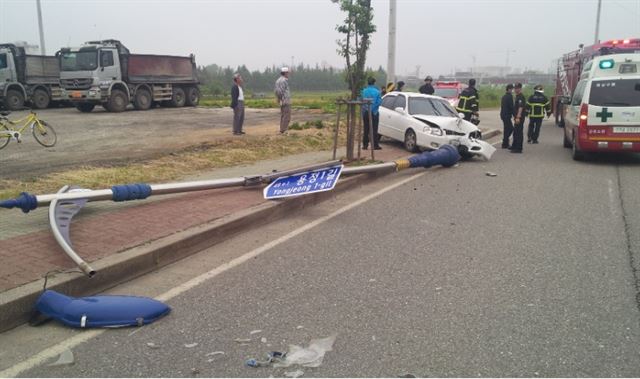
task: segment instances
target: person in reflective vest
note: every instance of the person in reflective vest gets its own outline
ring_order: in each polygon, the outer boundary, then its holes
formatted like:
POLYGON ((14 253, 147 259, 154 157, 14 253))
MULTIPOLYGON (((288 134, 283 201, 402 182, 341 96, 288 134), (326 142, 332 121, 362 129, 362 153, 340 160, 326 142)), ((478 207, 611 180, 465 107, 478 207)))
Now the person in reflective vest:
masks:
POLYGON ((473 115, 478 116, 479 104, 479 96, 478 92, 475 87, 476 82, 475 79, 470 79, 469 82, 468 87, 461 92, 456 110, 464 114, 464 119, 470 122, 473 115))
POLYGON ((545 113, 548 118, 551 114, 550 103, 548 99, 544 94, 543 85, 538 85, 534 87, 534 94, 530 96, 527 102, 527 112, 530 119, 528 130, 528 143, 537 144, 541 126, 545 113))

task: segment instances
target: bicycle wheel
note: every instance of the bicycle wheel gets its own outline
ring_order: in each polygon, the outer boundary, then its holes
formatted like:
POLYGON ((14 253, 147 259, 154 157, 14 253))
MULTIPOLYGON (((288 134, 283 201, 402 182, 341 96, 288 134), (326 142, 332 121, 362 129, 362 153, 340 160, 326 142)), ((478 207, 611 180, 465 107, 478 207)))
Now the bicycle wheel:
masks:
POLYGON ((10 141, 11 137, 8 131, 10 130, 5 126, 6 125, 0 124, 0 149, 4 148, 10 141))
POLYGON ((41 120, 38 122, 36 121, 32 129, 34 138, 43 146, 47 147, 51 147, 55 145, 57 141, 57 136, 55 130, 46 122, 41 120))

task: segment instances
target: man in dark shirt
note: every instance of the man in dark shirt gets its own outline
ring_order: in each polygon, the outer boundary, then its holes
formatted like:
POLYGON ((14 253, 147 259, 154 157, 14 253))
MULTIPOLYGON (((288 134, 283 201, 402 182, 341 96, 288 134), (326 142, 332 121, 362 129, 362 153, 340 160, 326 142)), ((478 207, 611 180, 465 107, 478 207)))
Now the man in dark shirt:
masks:
POLYGON ((513 87, 512 83, 506 86, 506 92, 503 96, 501 100, 501 106, 500 117, 503 123, 503 137, 502 148, 506 149, 510 147, 509 141, 513 131, 513 127, 512 118, 514 114, 514 102, 512 93, 513 87))
POLYGON ((522 84, 517 82, 514 88, 515 92, 514 115, 513 113, 514 119, 513 142, 510 151, 513 153, 522 153, 523 143, 523 130, 524 120, 526 116, 526 99, 522 93, 522 84))
POLYGON ((435 91, 434 88, 431 83, 432 83, 432 78, 429 76, 427 76, 424 81, 426 83, 419 88, 419 92, 423 94, 433 95, 435 91))

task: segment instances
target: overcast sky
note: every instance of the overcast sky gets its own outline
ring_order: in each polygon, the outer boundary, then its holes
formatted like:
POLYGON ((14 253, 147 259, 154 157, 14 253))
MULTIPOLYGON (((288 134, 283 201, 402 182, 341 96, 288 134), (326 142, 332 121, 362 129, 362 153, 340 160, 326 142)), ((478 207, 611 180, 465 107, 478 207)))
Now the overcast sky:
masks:
MULTIPOLYGON (((195 53, 197 65, 215 64, 234 67, 243 64, 254 70, 268 66, 303 62, 312 65, 325 62, 336 67, 344 67, 344 60, 336 54, 338 35, 334 28, 345 18, 337 5, 328 0, 109 0, 41 0, 47 53, 52 54, 62 46, 76 46, 87 40, 114 38, 121 40, 133 53, 185 55, 195 53)), ((469 69, 475 56, 476 66, 504 65, 510 48, 509 62, 511 66, 544 70, 549 69, 552 60, 573 49, 580 43, 590 44, 594 41, 597 0, 472 0, 397 0, 397 52, 396 71, 400 74, 415 73, 419 64, 421 74, 450 74, 455 68, 469 69)), ((32 44, 39 44, 36 7, 36 0, 0 0, 0 42, 26 41, 32 44)), ((600 33, 600 40, 640 37, 640 0, 603 0, 600 33)), ((389 0, 372 0, 377 31, 373 36, 367 63, 370 67, 386 66, 387 57, 389 0)))

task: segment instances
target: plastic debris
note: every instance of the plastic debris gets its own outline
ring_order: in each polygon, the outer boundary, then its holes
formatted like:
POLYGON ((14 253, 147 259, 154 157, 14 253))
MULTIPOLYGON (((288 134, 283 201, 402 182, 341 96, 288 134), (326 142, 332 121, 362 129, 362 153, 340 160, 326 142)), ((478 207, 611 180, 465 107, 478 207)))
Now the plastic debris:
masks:
POLYGON ((226 353, 223 351, 216 351, 212 352, 205 354, 205 356, 210 356, 223 355, 226 353))
POLYGON ((250 335, 257 334, 257 333, 261 333, 263 331, 261 330, 254 330, 250 332, 250 335))
POLYGON ((61 353, 57 361, 49 365, 50 366, 55 366, 70 365, 74 364, 75 360, 74 359, 74 355, 72 351, 68 349, 67 349, 61 353))
POLYGON ((260 367, 270 366, 271 364, 281 362, 285 358, 287 353, 278 352, 274 351, 267 354, 265 360, 258 360, 254 358, 248 359, 244 362, 246 366, 255 368, 260 367))
POLYGON ((235 342, 240 343, 245 343, 253 341, 250 339, 242 339, 238 338, 234 340, 235 342))
POLYGON ((185 344, 183 345, 187 348, 192 348, 198 345, 198 343, 192 343, 190 344, 185 344))
POLYGON ((289 367, 293 365, 299 365, 305 367, 318 367, 322 364, 325 353, 331 350, 337 336, 335 334, 325 338, 311 340, 309 345, 307 348, 303 348, 297 345, 290 345, 288 352, 282 361, 274 363, 274 367, 289 367))
POLYGON ((295 370, 297 371, 286 372, 285 371, 284 376, 292 378, 297 378, 302 376, 303 374, 304 376, 304 371, 300 370, 295 370))
POLYGON ((267 341, 267 340, 264 336, 262 339, 261 337, 261 342, 264 343, 268 342, 267 341))
POLYGON ((497 175, 496 173, 492 172, 486 172, 486 176, 492 177, 496 177, 497 175))
POLYGON ((297 329, 302 329, 305 327, 301 325, 300 325, 295 328, 297 329))
POLYGON ((154 349, 158 349, 161 347, 152 342, 148 342, 146 345, 150 348, 154 349))

